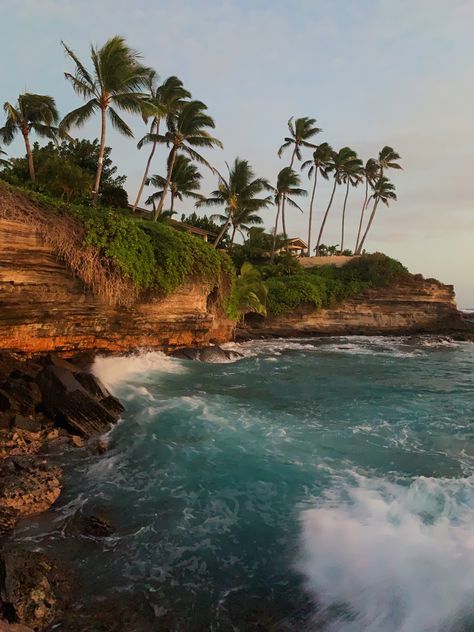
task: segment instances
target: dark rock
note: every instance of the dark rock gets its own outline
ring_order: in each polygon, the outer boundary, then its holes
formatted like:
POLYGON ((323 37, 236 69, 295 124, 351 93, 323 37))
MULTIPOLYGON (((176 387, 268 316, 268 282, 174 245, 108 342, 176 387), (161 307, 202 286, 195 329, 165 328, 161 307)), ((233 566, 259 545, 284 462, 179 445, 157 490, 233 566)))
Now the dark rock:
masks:
POLYGON ((39 387, 34 382, 15 379, 10 379, 6 382, 0 383, 0 394, 1 396, 0 409, 17 412, 23 415, 33 417, 35 413, 36 407, 41 401, 41 393, 39 387))
POLYGON ((223 349, 218 346, 210 346, 206 347, 184 347, 176 350, 171 353, 172 356, 182 359, 195 360, 212 363, 226 362, 230 360, 234 360, 243 357, 242 355, 234 351, 223 349))
POLYGON ((25 430, 29 432, 41 432, 41 424, 34 419, 28 418, 23 416, 19 414, 16 414, 12 422, 12 426, 17 429, 25 430))
POLYGON ((76 378, 89 394, 100 401, 104 399, 110 395, 110 394, 100 379, 96 377, 92 374, 87 372, 77 372, 75 375, 76 378))
POLYGON ((38 382, 43 398, 43 405, 46 413, 60 425, 69 431, 87 438, 96 434, 100 434, 108 430, 109 426, 117 421, 118 415, 112 413, 93 398, 71 372, 63 367, 53 366, 47 366, 39 373, 38 382))
POLYGON ((62 472, 59 467, 48 464, 45 460, 36 456, 11 456, 0 461, 0 536, 14 526, 18 518, 40 513, 49 509, 59 496, 61 491, 61 479, 62 472))
POLYGON ((49 353, 41 357, 40 362, 42 366, 47 367, 49 366, 63 369, 71 373, 78 372, 82 370, 76 365, 53 353, 49 353))
POLYGON ((70 597, 70 584, 65 571, 61 571, 58 564, 41 553, 16 548, 2 552, 0 560, 2 581, 0 585, 1 597, 4 604, 8 604, 16 622, 29 627, 38 632, 45 630, 61 617, 68 604, 70 597))
POLYGON ((118 417, 125 411, 125 407, 121 403, 119 400, 111 395, 105 398, 100 402, 102 406, 106 408, 110 413, 117 417, 118 417))
POLYGON ((103 538, 108 537, 114 533, 115 529, 108 520, 103 517, 95 515, 91 515, 84 519, 84 533, 90 536, 97 538, 103 538))

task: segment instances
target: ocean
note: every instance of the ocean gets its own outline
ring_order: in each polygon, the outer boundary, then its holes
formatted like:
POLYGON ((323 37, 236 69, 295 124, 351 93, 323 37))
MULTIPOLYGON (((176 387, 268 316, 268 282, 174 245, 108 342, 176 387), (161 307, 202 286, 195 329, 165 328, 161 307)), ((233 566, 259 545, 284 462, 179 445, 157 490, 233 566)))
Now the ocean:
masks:
MULTIPOLYGON (((107 434, 108 450, 102 457, 82 450, 56 456, 66 470, 64 493, 51 512, 22 523, 15 531, 14 539, 72 564, 78 589, 69 613, 78 630, 105 631, 112 613, 124 630, 223 631, 267 630, 345 632, 466 632, 474 629, 474 345, 427 337, 331 337, 306 339, 259 341, 229 345, 244 356, 237 361, 210 364, 174 359, 158 352, 143 352, 127 357, 97 357, 93 370, 127 407, 122 420, 107 434), (103 515, 116 529, 109 537, 99 539, 83 533, 78 526, 83 516, 103 515)), ((75 629, 73 624, 62 624, 53 629, 64 632, 75 629)))

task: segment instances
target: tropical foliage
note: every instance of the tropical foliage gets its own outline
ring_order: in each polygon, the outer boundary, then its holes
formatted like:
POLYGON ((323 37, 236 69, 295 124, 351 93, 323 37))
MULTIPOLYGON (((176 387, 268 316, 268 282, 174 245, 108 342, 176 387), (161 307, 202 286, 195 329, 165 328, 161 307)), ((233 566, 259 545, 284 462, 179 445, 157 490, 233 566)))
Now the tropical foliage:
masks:
POLYGON ((238 158, 218 171, 210 151, 224 146, 214 134, 215 124, 204 102, 193 98, 178 76, 171 76, 162 81, 123 37, 114 36, 100 46, 91 46, 89 63, 85 64, 67 44, 61 43, 74 70, 64 76, 84 103, 60 120, 53 96, 25 93, 4 105, 5 119, 0 131, 0 142, 8 146, 17 135, 23 138, 26 155, 8 159, 0 147, 0 178, 28 190, 28 194, 40 198, 46 193, 49 206, 61 212, 56 217, 74 217, 80 224, 79 237, 106 272, 123 278, 137 293, 150 292, 167 294, 194 276, 217 288, 227 277, 228 311, 238 317, 249 312, 274 314, 306 304, 323 307, 401 272, 399 265, 380 255, 351 262, 341 271, 325 266, 306 271, 289 251, 291 243, 287 228, 287 209, 304 212, 301 201, 308 193, 302 185, 300 170, 307 173, 311 192, 307 212, 307 256, 311 255, 316 210, 317 224, 316 255, 353 254, 346 246, 351 206, 355 197, 350 191, 363 184, 356 216, 352 216, 357 230, 354 253, 362 255, 379 208, 397 200, 396 190, 386 173, 401 169, 399 153, 387 145, 365 162, 347 145, 335 151, 328 142, 317 143, 321 129, 311 116, 289 118, 288 132, 276 154, 289 157, 288 165, 280 169, 271 187, 268 179, 256 174, 248 161, 238 158), (147 128, 137 147, 148 151, 134 202, 129 208, 124 176, 117 174, 107 142, 108 124, 127 137, 134 136, 129 123, 121 114, 140 116, 147 128), (217 210, 210 218, 187 209, 181 221, 214 234, 214 247, 183 231, 190 228, 170 220, 180 203, 217 210), (100 119, 100 134, 97 140, 73 140, 69 134, 97 115, 100 119), (205 196, 200 164, 218 177, 217 188, 205 196), (340 230, 339 245, 326 246, 329 217, 336 219, 340 230), (150 187, 145 202, 153 206, 153 218, 161 223, 146 221, 144 209, 137 209, 146 186, 150 187), (327 199, 323 199, 325 181, 329 182, 327 199), (227 248, 235 267, 229 257, 215 248, 227 248), (339 201, 341 190, 340 215, 333 211, 339 201), (42 138, 50 140, 42 146, 37 141, 42 138), (158 155, 162 167, 153 164, 158 155), (267 211, 273 205, 274 217, 267 211))
POLYGON ((234 241, 236 230, 249 230, 251 225, 259 224, 263 222, 258 212, 268 206, 271 202, 271 196, 260 197, 266 192, 270 190, 270 186, 266 179, 256 177, 254 171, 246 160, 236 158, 232 166, 227 165, 228 177, 219 176, 218 188, 212 192, 210 196, 198 202, 197 206, 220 206, 224 208, 225 215, 216 215, 211 218, 223 221, 222 227, 214 243, 214 247, 217 247, 228 228, 232 224, 231 245, 234 241))
POLYGON ((19 96, 16 105, 6 101, 3 106, 6 114, 5 124, 0 130, 0 140, 7 145, 13 141, 16 135, 21 133, 24 141, 28 162, 29 173, 31 181, 35 183, 36 177, 31 145, 31 133, 34 132, 38 137, 55 138, 57 133, 57 125, 59 117, 54 98, 46 95, 24 93, 19 96))
POLYGON ((63 42, 63 46, 68 56, 75 64, 75 74, 66 72, 65 77, 71 84, 75 92, 86 101, 84 105, 68 113, 61 122, 60 129, 67 133, 71 127, 82 127, 94 114, 99 113, 101 118, 101 129, 99 155, 93 193, 94 204, 98 202, 106 140, 107 116, 115 129, 125 136, 133 137, 133 133, 128 125, 120 116, 117 109, 132 113, 144 113, 148 106, 143 91, 149 82, 151 70, 140 63, 140 54, 128 46, 123 37, 116 36, 109 39, 101 48, 91 47, 92 70, 88 70, 75 53, 63 42))

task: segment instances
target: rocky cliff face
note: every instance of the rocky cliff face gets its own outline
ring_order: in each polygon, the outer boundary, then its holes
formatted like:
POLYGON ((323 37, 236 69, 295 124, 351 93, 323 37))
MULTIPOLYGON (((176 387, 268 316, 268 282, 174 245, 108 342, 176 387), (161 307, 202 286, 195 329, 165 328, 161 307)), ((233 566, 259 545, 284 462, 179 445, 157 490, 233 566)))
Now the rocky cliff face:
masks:
POLYGON ((231 338, 234 324, 219 313, 210 289, 202 284, 191 284, 168 297, 134 305, 131 309, 111 307, 92 296, 81 281, 73 276, 41 238, 38 232, 23 222, 0 219, 0 349, 35 353, 53 350, 68 352, 93 350, 128 351, 143 347, 162 349, 186 345, 207 344, 212 341, 222 342, 231 338))
POLYGON ((265 319, 250 316, 239 332, 240 337, 267 336, 300 336, 318 334, 332 334, 336 335, 361 334, 439 333, 447 333, 453 330, 462 329, 463 323, 456 306, 453 286, 443 284, 433 279, 426 280, 418 275, 388 288, 380 288, 368 290, 362 295, 348 300, 342 304, 329 309, 315 310, 309 307, 276 317, 265 319))

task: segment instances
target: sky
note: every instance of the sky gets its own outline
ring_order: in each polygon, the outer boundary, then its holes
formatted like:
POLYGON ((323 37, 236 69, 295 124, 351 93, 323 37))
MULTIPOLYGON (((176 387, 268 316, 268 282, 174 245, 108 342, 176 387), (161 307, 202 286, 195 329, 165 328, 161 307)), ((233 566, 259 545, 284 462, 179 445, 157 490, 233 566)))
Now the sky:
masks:
MULTIPOLYGON (((412 271, 455 285, 459 307, 474 308, 474 41, 474 0, 214 0, 0 0, 2 17, 0 102, 13 101, 23 90, 53 95, 62 114, 82 104, 62 74, 73 69, 59 44, 62 39, 87 63, 90 44, 101 45, 109 37, 120 33, 163 78, 177 74, 195 98, 204 101, 216 123, 215 135, 223 141, 224 149, 205 154, 220 172, 237 156, 248 160, 257 174, 275 181, 277 172, 289 163, 290 155, 277 156, 277 150, 287 132, 288 117, 311 116, 323 130, 315 142, 328 142, 336 149, 347 145, 355 149, 363 160, 376 156, 383 145, 391 145, 402 157, 403 171, 393 171, 389 174, 397 188, 398 201, 388 207, 380 206, 366 246, 369 251, 381 251, 400 260, 412 271)), ((107 140, 120 173, 127 174, 126 188, 133 199, 143 172, 146 154, 135 147, 145 130, 142 120, 125 115, 136 136, 129 140, 110 130, 107 140)), ((363 187, 350 192, 346 244, 352 248, 363 197, 363 187)), ((341 188, 332 208, 324 244, 339 244, 343 192, 341 188)), ((289 210, 288 229, 291 236, 307 237, 307 200, 302 203, 305 213, 289 210)), ((313 238, 330 193, 328 185, 317 192, 313 238)), ((91 139, 99 135, 98 118, 76 133, 91 139)), ((203 193, 211 192, 217 181, 208 171, 203 180, 203 193)), ((162 148, 152 172, 164 173, 164 152, 162 148)), ((274 207, 263 212, 267 228, 274 222, 274 207)), ((17 143, 8 148, 10 155, 18 155, 23 148, 17 143)), ((177 208, 193 211, 191 200, 177 208)), ((310 188, 307 176, 303 175, 304 188, 310 188)))

